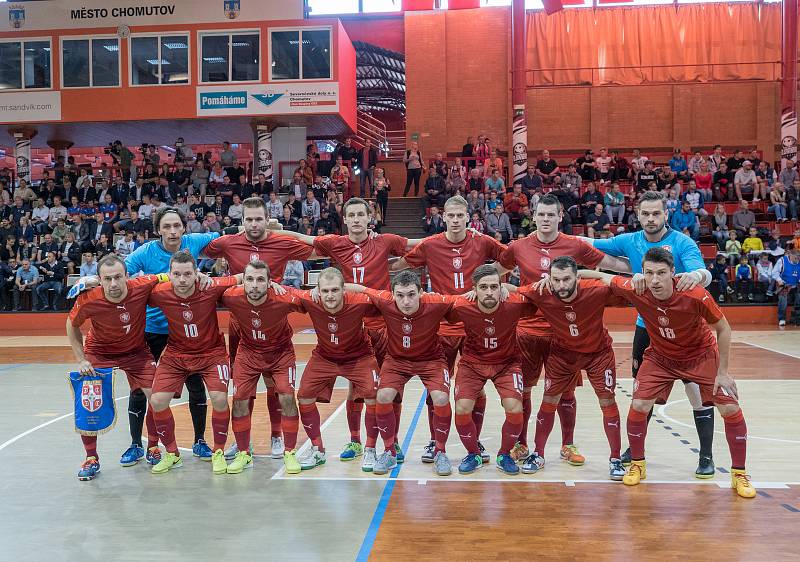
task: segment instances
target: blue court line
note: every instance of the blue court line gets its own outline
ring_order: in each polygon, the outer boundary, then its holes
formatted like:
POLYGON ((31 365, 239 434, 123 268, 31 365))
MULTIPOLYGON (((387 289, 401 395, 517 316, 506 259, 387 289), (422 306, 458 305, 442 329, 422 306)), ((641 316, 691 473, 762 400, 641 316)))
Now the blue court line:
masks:
MULTIPOLYGON (((358 562, 367 562, 384 516, 397 481, 396 479, 403 465, 399 463, 389 475, 389 479, 385 486, 355 561, 358 562)), ((427 391, 423 390, 421 397, 410 425, 408 429, 401 447, 404 452, 408 453, 408 449, 427 397, 427 391)))
POLYGON ((0 371, 4 371, 9 370, 27 365, 28 364, 9 364, 11 365, 7 365, 0 367, 0 371))

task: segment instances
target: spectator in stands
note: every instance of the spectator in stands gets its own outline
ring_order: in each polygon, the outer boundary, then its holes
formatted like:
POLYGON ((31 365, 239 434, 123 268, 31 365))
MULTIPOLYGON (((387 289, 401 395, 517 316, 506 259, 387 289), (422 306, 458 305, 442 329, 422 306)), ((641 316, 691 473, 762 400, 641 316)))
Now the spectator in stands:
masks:
POLYGON ((742 243, 742 253, 751 260, 758 254, 764 251, 764 247, 762 239, 758 236, 758 228, 754 226, 751 226, 748 231, 748 235, 742 243))
POLYGON ((15 235, 18 241, 26 240, 29 243, 33 243, 36 233, 35 229, 31 226, 30 221, 27 215, 22 217, 18 220, 18 224, 15 235))
POLYGON ((611 156, 609 156, 606 148, 601 148, 599 155, 595 160, 596 164, 596 169, 598 173, 600 182, 604 183, 608 181, 612 181, 614 178, 613 160, 611 156))
POLYGON ((726 255, 722 253, 718 253, 714 262, 711 263, 708 267, 712 275, 712 281, 717 281, 719 290, 718 300, 721 304, 725 302, 725 295, 733 292, 733 288, 729 287, 728 274, 728 265, 726 255))
POLYGON ((561 203, 564 210, 564 217, 559 226, 565 234, 571 234, 572 230, 572 224, 578 223, 579 215, 578 198, 577 194, 569 189, 567 185, 562 183, 559 187, 551 192, 554 196, 558 198, 561 203))
POLYGON ((636 191, 638 192, 647 191, 649 182, 656 182, 658 174, 654 169, 653 161, 647 160, 643 163, 643 168, 639 170, 637 176, 636 191))
POLYGON ((656 181, 659 191, 675 187, 680 192, 681 188, 681 184, 677 182, 677 175, 667 166, 663 166, 656 169, 657 177, 656 181))
POLYGON ((106 234, 101 234, 100 238, 95 242, 94 251, 98 259, 108 254, 113 253, 115 249, 112 238, 111 238, 106 234))
MULTIPOLYGON (((746 160, 742 150, 736 150, 732 157, 728 158, 727 163, 728 169, 735 173, 742 168, 744 163, 746 160)), ((751 164, 752 167, 752 161, 751 164)))
POLYGON ((222 185, 224 178, 228 176, 228 172, 223 168, 221 162, 216 162, 213 167, 210 173, 209 178, 209 185, 214 191, 222 185))
POLYGON ((414 183, 414 196, 419 196, 419 187, 422 171, 422 155, 416 141, 412 141, 405 153, 403 160, 406 170, 406 182, 404 190, 403 197, 407 197, 412 183, 414 183))
POLYGON ((737 300, 740 301, 744 300, 744 295, 747 294, 748 300, 753 301, 753 295, 752 288, 753 274, 752 269, 746 256, 741 256, 735 270, 736 280, 736 286, 737 300))
POLYGON ((774 185, 774 189, 769 194, 770 205, 767 209, 774 214, 775 214, 777 222, 786 222, 789 220, 787 216, 788 207, 787 194, 783 184, 777 181, 774 185))
POLYGON ((691 178, 700 171, 702 164, 706 163, 706 170, 707 168, 707 163, 700 150, 696 150, 693 155, 689 160, 688 165, 688 171, 691 178))
POLYGON ((336 157, 335 165, 331 168, 330 175, 332 186, 337 190, 341 192, 348 191, 348 188, 351 176, 350 170, 344 161, 341 155, 336 157))
POLYGON ((17 254, 19 247, 16 241, 15 236, 11 235, 7 235, 5 239, 4 244, 2 248, 0 248, 0 261, 8 261, 12 259, 16 259, 17 254))
POLYGON ((491 191, 488 195, 488 199, 486 199, 486 203, 484 211, 484 217, 493 212, 497 205, 502 204, 502 200, 498 197, 497 191, 491 191))
POLYGON ((798 202, 800 202, 800 178, 796 178, 792 184, 784 184, 786 188, 786 196, 789 213, 789 218, 793 220, 798 220, 798 202))
POLYGON ((36 245, 28 242, 25 238, 18 239, 17 257, 17 261, 21 261, 24 259, 28 259, 32 261, 32 262, 36 260, 38 249, 36 245))
POLYGON ((294 193, 290 192, 287 199, 286 203, 292 210, 292 215, 299 220, 303 215, 302 209, 302 205, 303 201, 295 197, 294 193))
MULTIPOLYGON (((295 173, 299 172, 306 185, 311 185, 314 181, 315 174, 313 169, 308 163, 307 159, 300 159, 298 163, 298 167, 294 171, 295 173)), ((374 150, 377 155, 377 150, 373 146, 372 148, 369 139, 367 142, 367 146, 370 150, 374 150)), ((377 162, 377 157, 376 155, 375 161, 377 162)), ((369 170, 369 166, 365 169, 369 170)), ((372 179, 370 175, 370 180, 372 179)), ((360 162, 360 156, 359 159, 360 162)))
POLYGON ((778 297, 778 316, 779 326, 786 326, 786 313, 789 301, 790 292, 794 291, 792 321, 796 326, 800 326, 800 288, 798 288, 798 282, 800 279, 800 257, 797 246, 792 246, 787 249, 786 254, 775 263, 772 274, 776 285, 778 297))
POLYGON ((474 144, 473 137, 469 136, 466 140, 466 143, 463 145, 461 155, 465 160, 469 169, 473 169, 475 166, 475 161, 473 160, 475 153, 475 148, 474 144))
POLYGON ((603 211, 603 205, 598 203, 592 212, 588 214, 586 218, 587 234, 588 238, 608 238, 612 236, 611 227, 611 222, 608 216, 603 211))
POLYGON ((466 197, 468 205, 468 212, 470 216, 474 213, 478 213, 481 218, 484 214, 485 206, 485 200, 484 196, 481 192, 477 191, 470 191, 466 197))
POLYGON ((293 287, 296 289, 300 289, 304 279, 304 273, 303 262, 296 260, 289 260, 286 264, 283 277, 281 284, 289 287, 293 287))
POLYGON ((343 144, 338 147, 337 156, 341 156, 342 160, 346 162, 357 160, 358 153, 356 148, 352 144, 352 137, 346 137, 343 144))
POLYGON ((464 167, 460 165, 460 159, 456 159, 457 163, 452 166, 449 170, 445 180, 445 191, 448 198, 455 195, 465 196, 466 190, 466 184, 463 173, 465 172, 464 167))
POLYGON ((754 213, 749 208, 749 203, 745 200, 740 200, 738 209, 733 215, 732 224, 733 228, 739 233, 739 236, 743 238, 749 231, 750 227, 754 225, 756 221, 754 213))
POLYGON ((258 173, 257 176, 257 181, 251 185, 251 189, 252 191, 250 195, 268 196, 270 192, 272 192, 274 188, 272 181, 267 181, 264 173, 258 173))
POLYGON ((570 163, 568 166, 567 171, 560 176, 560 185, 562 189, 574 194, 577 197, 581 189, 582 182, 582 178, 577 172, 576 164, 570 163))
POLYGON ((775 284, 772 274, 773 266, 767 253, 762 253, 756 263, 756 287, 759 292, 764 292, 768 298, 773 296, 775 284))
POLYGON ((467 173, 467 169, 463 164, 462 157, 456 157, 453 164, 449 167, 447 176, 446 176, 448 180, 454 176, 458 176, 466 184, 467 173))
POLYGON ((430 213, 422 219, 424 231, 428 236, 440 233, 446 231, 446 226, 439 212, 438 208, 434 206, 430 208, 430 213))
POLYGON ((604 199, 602 194, 598 192, 594 183, 590 181, 586 185, 586 190, 580 199, 581 213, 584 218, 588 216, 595 208, 598 203, 603 203, 604 199))
POLYGON ((738 239, 738 232, 735 230, 729 230, 729 238, 725 245, 725 249, 730 265, 736 265, 742 252, 742 245, 738 239))
POLYGON ((724 203, 717 203, 714 213, 711 216, 711 221, 712 235, 720 249, 724 249, 725 244, 729 237, 728 232, 728 216, 726 212, 724 203))
POLYGON ((523 189, 523 191, 527 194, 539 191, 542 189, 543 185, 542 177, 537 173, 536 166, 533 164, 528 163, 526 173, 521 180, 523 189))
POLYGON ((502 159, 498 155, 495 149, 493 147, 490 152, 490 156, 485 160, 483 169, 484 173, 484 179, 491 177, 495 171, 499 172, 499 177, 504 177, 504 167, 502 159))
POLYGON ((53 252, 57 259, 60 255, 60 244, 54 240, 51 234, 45 234, 42 238, 38 251, 36 261, 39 262, 45 261, 47 253, 53 252))
POLYGON ((35 290, 37 294, 40 307, 36 310, 43 311, 52 307, 53 310, 61 310, 61 303, 63 299, 65 286, 64 287, 65 275, 63 266, 57 259, 55 252, 47 252, 45 261, 39 264, 40 281, 37 285, 35 290), (53 295, 52 302, 49 296, 49 290, 53 290, 53 295))
MULTIPOLYGON (((535 221, 532 215, 531 209, 532 207, 528 206, 523 208, 522 213, 522 220, 520 224, 520 228, 517 234, 517 238, 522 238, 526 237, 531 233, 536 230, 536 226, 535 221)), ((534 204, 533 209, 536 206, 534 204)))
POLYGON ((308 190, 306 193, 306 197, 302 203, 302 216, 308 216, 311 223, 314 223, 320 219, 321 215, 321 209, 319 201, 315 198, 313 190, 308 190))
POLYGON ((506 194, 503 201, 505 211, 509 218, 514 233, 518 232, 522 218, 522 209, 528 206, 528 200, 525 194, 522 193, 522 182, 516 181, 511 192, 506 194))
POLYGON ((226 216, 230 218, 233 225, 239 225, 242 223, 243 211, 243 207, 241 199, 239 195, 235 194, 234 193, 232 203, 229 207, 226 216))
POLYGON ((681 200, 678 198, 676 189, 673 188, 668 191, 666 202, 667 213, 668 219, 680 208, 681 204, 681 200))
POLYGON ((690 236, 694 240, 699 240, 699 227, 697 215, 691 208, 689 200, 683 200, 680 209, 673 214, 670 220, 670 225, 672 228, 690 236))
POLYGON ((36 203, 31 212, 31 224, 37 235, 41 235, 48 231, 49 208, 45 206, 44 201, 41 197, 36 199, 36 203))
POLYGON ((190 210, 187 214, 186 234, 195 233, 202 233, 206 231, 200 221, 197 220, 197 216, 194 212, 190 210))
POLYGON ((32 301, 32 310, 39 310, 38 296, 36 288, 40 280, 39 272, 36 268, 31 266, 31 259, 19 260, 21 265, 16 272, 15 283, 13 291, 13 301, 14 311, 20 311, 20 298, 22 293, 26 292, 30 292, 32 301))
POLYGON ((606 212, 611 223, 621 224, 624 223, 625 207, 625 199, 624 195, 620 190, 619 183, 613 182, 611 188, 604 196, 604 204, 606 212))
POLYGON ((694 180, 688 180, 687 189, 683 194, 682 199, 689 202, 691 208, 699 219, 709 216, 704 207, 706 201, 702 193, 696 188, 696 184, 694 180))
POLYGON ((798 174, 797 167, 796 163, 792 160, 787 160, 784 169, 779 173, 778 180, 785 186, 791 186, 795 180, 800 180, 800 174, 798 174))
POLYGON ((550 151, 546 149, 542 151, 542 155, 536 164, 536 172, 541 177, 542 181, 545 185, 551 185, 555 182, 555 178, 559 176, 559 167, 556 161, 550 157, 550 151))
POLYGON ((203 228, 205 233, 221 232, 221 224, 218 222, 216 213, 213 211, 209 211, 205 216, 203 222, 203 228))
POLYGON ((266 205, 267 207, 267 218, 278 219, 283 215, 283 206, 280 200, 279 200, 276 192, 270 192, 269 199, 266 205))
POLYGON ((472 229, 483 234, 486 230, 484 221, 482 220, 478 211, 475 211, 470 214, 471 218, 467 226, 472 229))
POLYGON ((480 175, 484 175, 484 170, 485 162, 490 156, 492 148, 490 139, 487 138, 486 135, 480 134, 478 137, 478 142, 474 152, 476 160, 476 167, 478 170, 480 175))
POLYGON ((228 206, 224 201, 222 195, 217 194, 214 199, 214 203, 210 206, 210 211, 214 212, 217 218, 223 217, 227 214, 228 206))
POLYGON ((321 157, 317 145, 315 141, 311 141, 307 147, 307 151, 306 158, 309 165, 316 174, 319 168, 319 164, 321 157))
POLYGON ((646 156, 642 155, 640 149, 636 148, 633 151, 633 155, 631 159, 631 177, 634 181, 638 181, 638 177, 641 172, 644 171, 646 163, 650 160, 646 156))
POLYGON ((765 248, 766 252, 774 256, 779 256, 784 254, 787 245, 784 241, 778 228, 773 228, 770 234, 770 238, 765 243, 765 248))
POLYGON ((366 139, 365 146, 357 151, 356 161, 359 168, 360 197, 364 199, 368 192, 366 186, 368 182, 370 191, 374 184, 374 171, 377 165, 379 157, 379 150, 373 146, 370 139, 366 139))
POLYGON ((631 175, 631 165, 624 157, 620 156, 618 151, 615 150, 611 152, 612 161, 609 167, 613 170, 612 181, 625 180, 629 179, 631 175))
POLYGON ((180 161, 187 162, 191 162, 194 155, 192 150, 190 146, 186 144, 183 137, 178 137, 175 143, 174 148, 174 161, 176 162, 180 161))
POLYGON ((437 170, 435 167, 431 167, 429 171, 429 176, 425 183, 425 197, 426 207, 429 208, 433 206, 442 207, 445 199, 445 186, 444 179, 439 175, 437 170))
POLYGON ((429 169, 435 169, 441 178, 446 179, 448 171, 448 164, 444 161, 442 152, 435 153, 435 155, 429 166, 429 169))
POLYGON ((389 192, 391 189, 389 180, 385 176, 384 168, 376 167, 374 177, 374 196, 378 206, 383 224, 387 224, 388 210, 389 192))
POLYGON ((14 193, 14 197, 21 197, 26 206, 32 206, 37 197, 35 191, 33 190, 25 179, 19 179, 19 183, 17 188, 14 193))
POLYGON ((712 153, 708 156, 709 171, 713 174, 720 170, 721 164, 725 162, 727 166, 727 161, 722 152, 722 147, 718 144, 714 146, 712 153))
MULTIPOLYGON (((752 163, 748 160, 744 160, 741 168, 735 172, 734 179, 735 190, 737 199, 741 201, 746 198, 752 199, 753 202, 757 202, 760 195, 767 195, 760 193, 760 189, 755 172, 752 169, 752 163)), ((737 154, 741 154, 741 151, 737 151, 737 154)))
POLYGON ((59 253, 61 257, 62 264, 64 264, 69 274, 74 274, 82 260, 81 246, 76 240, 76 238, 73 232, 68 232, 65 237, 59 249, 59 253))
POLYGON ((293 213, 293 207, 288 204, 283 207, 283 215, 278 220, 284 230, 296 232, 300 232, 300 227, 297 219, 293 213))
POLYGON ((586 150, 583 156, 577 159, 577 172, 584 181, 589 182, 597 181, 599 174, 598 175, 597 165, 592 150, 586 150))
POLYGON ((777 179, 777 175, 772 167, 764 160, 758 160, 758 163, 753 165, 755 173, 760 189, 760 193, 764 194, 765 199, 777 179))
POLYGON ((12 260, 0 260, 0 311, 5 311, 9 309, 9 294, 13 289, 15 283, 16 271, 16 259, 12 260))
POLYGON ((501 177, 500 170, 493 168, 491 174, 485 181, 485 189, 487 193, 494 191, 501 195, 505 193, 505 183, 503 178, 501 177))
POLYGON ((486 233, 504 244, 510 243, 514 236, 509 217, 504 211, 502 204, 498 204, 492 213, 487 214, 486 221, 486 233))
POLYGON ((467 191, 470 192, 476 191, 482 193, 484 186, 484 182, 482 178, 478 169, 474 168, 470 170, 470 174, 467 183, 467 191))
POLYGON ((713 174, 713 182, 714 196, 717 201, 732 201, 736 199, 735 182, 735 174, 729 170, 726 161, 722 161, 719 166, 718 170, 713 174))
POLYGON ((64 219, 59 219, 55 225, 52 230, 52 236, 55 241, 60 244, 64 242, 66 235, 70 232, 68 227, 66 225, 64 219))
POLYGON ((674 148, 673 155, 668 164, 671 171, 679 181, 687 181, 690 176, 689 168, 685 158, 684 157, 679 148, 674 148))
POLYGON ((219 155, 219 161, 221 165, 225 170, 229 177, 235 169, 237 161, 235 152, 232 150, 229 142, 226 141, 222 143, 222 149, 219 155))

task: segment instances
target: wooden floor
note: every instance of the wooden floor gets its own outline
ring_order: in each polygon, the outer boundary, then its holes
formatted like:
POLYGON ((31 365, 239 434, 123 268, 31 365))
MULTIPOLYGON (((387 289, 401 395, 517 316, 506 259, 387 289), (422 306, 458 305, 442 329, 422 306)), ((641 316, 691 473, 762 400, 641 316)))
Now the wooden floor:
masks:
MULTIPOLYGON (((255 469, 238 476, 212 477, 209 465, 186 457, 184 470, 155 478, 142 466, 122 468, 115 462, 127 443, 126 384, 120 380, 117 389, 120 420, 115 429, 99 439, 104 472, 93 482, 79 483, 74 476, 82 455, 79 438, 71 431, 70 400, 64 379, 74 360, 63 336, 7 336, 0 339, 0 390, 7 406, 0 414, 0 486, 6 523, 0 527, 1 559, 40 560, 132 560, 155 556, 195 560, 206 559, 212 550, 226 553, 224 557, 264 555, 256 559, 339 560, 442 558, 453 560, 532 558, 550 560, 797 560, 800 502, 800 422, 794 397, 800 396, 800 330, 735 331, 731 371, 738 381, 749 432, 748 468, 760 493, 755 500, 740 500, 728 486, 729 458, 721 420, 718 415, 714 451, 719 474, 711 481, 694 480, 697 442, 691 412, 682 388, 675 388, 667 404, 657 408, 648 433, 648 481, 634 489, 607 480, 608 451, 596 398, 588 387, 579 389, 576 442, 588 462, 581 468, 557 462, 560 435, 557 422, 546 451, 548 465, 539 475, 507 477, 489 463, 472 475, 440 478, 418 459, 428 438, 422 388, 415 380, 407 388, 400 434, 408 461, 386 478, 360 472, 360 463, 341 463, 335 456, 348 438, 344 408, 345 386, 339 383, 330 404, 321 406, 328 461, 323 467, 295 476, 284 474, 281 462, 269 459, 265 400, 260 395, 254 415, 255 469), (149 540, 131 541, 130 528, 149 540), (102 521, 102 532, 87 527, 102 521)), ((613 332, 619 374, 618 399, 623 418, 630 402, 630 332, 613 332)), ((496 451, 503 416, 496 393, 491 387, 482 440, 490 451, 496 451)), ((180 447, 191 447, 191 424, 186 402, 176 401, 174 407, 180 447)), ((301 367, 310 351, 314 335, 299 333, 294 337, 301 367)), ((465 452, 454 430, 447 449, 455 468, 465 452)), ((541 388, 534 390, 534 409, 541 399, 541 388)))

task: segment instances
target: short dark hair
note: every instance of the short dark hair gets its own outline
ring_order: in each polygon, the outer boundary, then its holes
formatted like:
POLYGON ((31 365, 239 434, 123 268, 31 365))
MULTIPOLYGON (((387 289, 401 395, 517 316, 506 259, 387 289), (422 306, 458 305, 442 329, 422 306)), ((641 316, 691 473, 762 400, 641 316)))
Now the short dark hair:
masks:
POLYGON ((642 194, 639 204, 648 201, 660 201, 665 209, 667 208, 667 204, 666 200, 661 192, 653 191, 647 191, 642 194))
POLYGON ((561 256, 552 260, 550 267, 551 271, 553 268, 561 270, 565 270, 569 269, 573 271, 572 272, 577 274, 578 265, 575 259, 570 256, 561 256))
POLYGON ((243 200, 241 204, 243 208, 259 208, 263 209, 266 214, 266 205, 264 200, 260 197, 250 197, 243 200))
POLYGON ((662 247, 653 247, 646 252, 641 263, 649 262, 666 264, 671 270, 674 266, 674 259, 672 253, 668 250, 662 247))
POLYGON ((250 262, 245 266, 245 272, 249 266, 250 267, 259 270, 264 270, 268 279, 270 276, 270 272, 268 264, 261 260, 254 260, 250 262))
POLYGON ((370 212, 369 204, 364 199, 357 197, 352 197, 343 205, 342 212, 342 217, 345 217, 347 213, 347 209, 351 206, 360 205, 364 205, 368 216, 370 212))
POLYGON ((177 252, 172 256, 170 260, 169 265, 170 271, 173 263, 191 263, 194 269, 197 269, 197 266, 195 258, 192 255, 189 250, 182 250, 177 252))
POLYGON ((390 289, 391 287, 392 293, 397 285, 401 285, 405 286, 409 285, 413 285, 417 287, 417 289, 421 290, 421 282, 419 274, 410 269, 400 270, 392 279, 390 289))
POLYGON ((160 223, 166 214, 173 213, 177 215, 184 227, 184 229, 187 225, 187 221, 186 217, 182 211, 176 208, 172 207, 166 207, 158 210, 155 215, 153 219, 153 226, 158 233, 160 227, 160 223))
POLYGON ((485 277, 494 275, 501 276, 497 270, 494 265, 489 264, 485 264, 476 268, 471 276, 473 284, 476 285, 479 281, 485 277))
POLYGON ((557 207, 557 211, 562 211, 562 205, 559 199, 554 195, 549 193, 542 196, 537 203, 536 208, 541 205, 547 205, 549 206, 554 205, 557 207))
POLYGON ((121 264, 127 273, 127 268, 125 262, 117 254, 111 253, 102 257, 97 263, 97 273, 99 277, 101 274, 101 269, 105 266, 112 266, 116 264, 121 264))

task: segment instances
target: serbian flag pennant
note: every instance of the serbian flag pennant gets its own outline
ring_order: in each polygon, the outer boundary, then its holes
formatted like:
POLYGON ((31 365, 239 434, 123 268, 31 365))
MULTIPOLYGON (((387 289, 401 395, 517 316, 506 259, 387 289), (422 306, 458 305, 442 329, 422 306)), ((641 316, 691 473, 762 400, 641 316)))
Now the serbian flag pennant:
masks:
POLYGON ((114 397, 114 368, 95 368, 96 375, 83 375, 79 372, 70 372, 68 378, 74 401, 74 417, 75 431, 80 434, 90 436, 101 435, 114 427, 117 415, 114 397))

